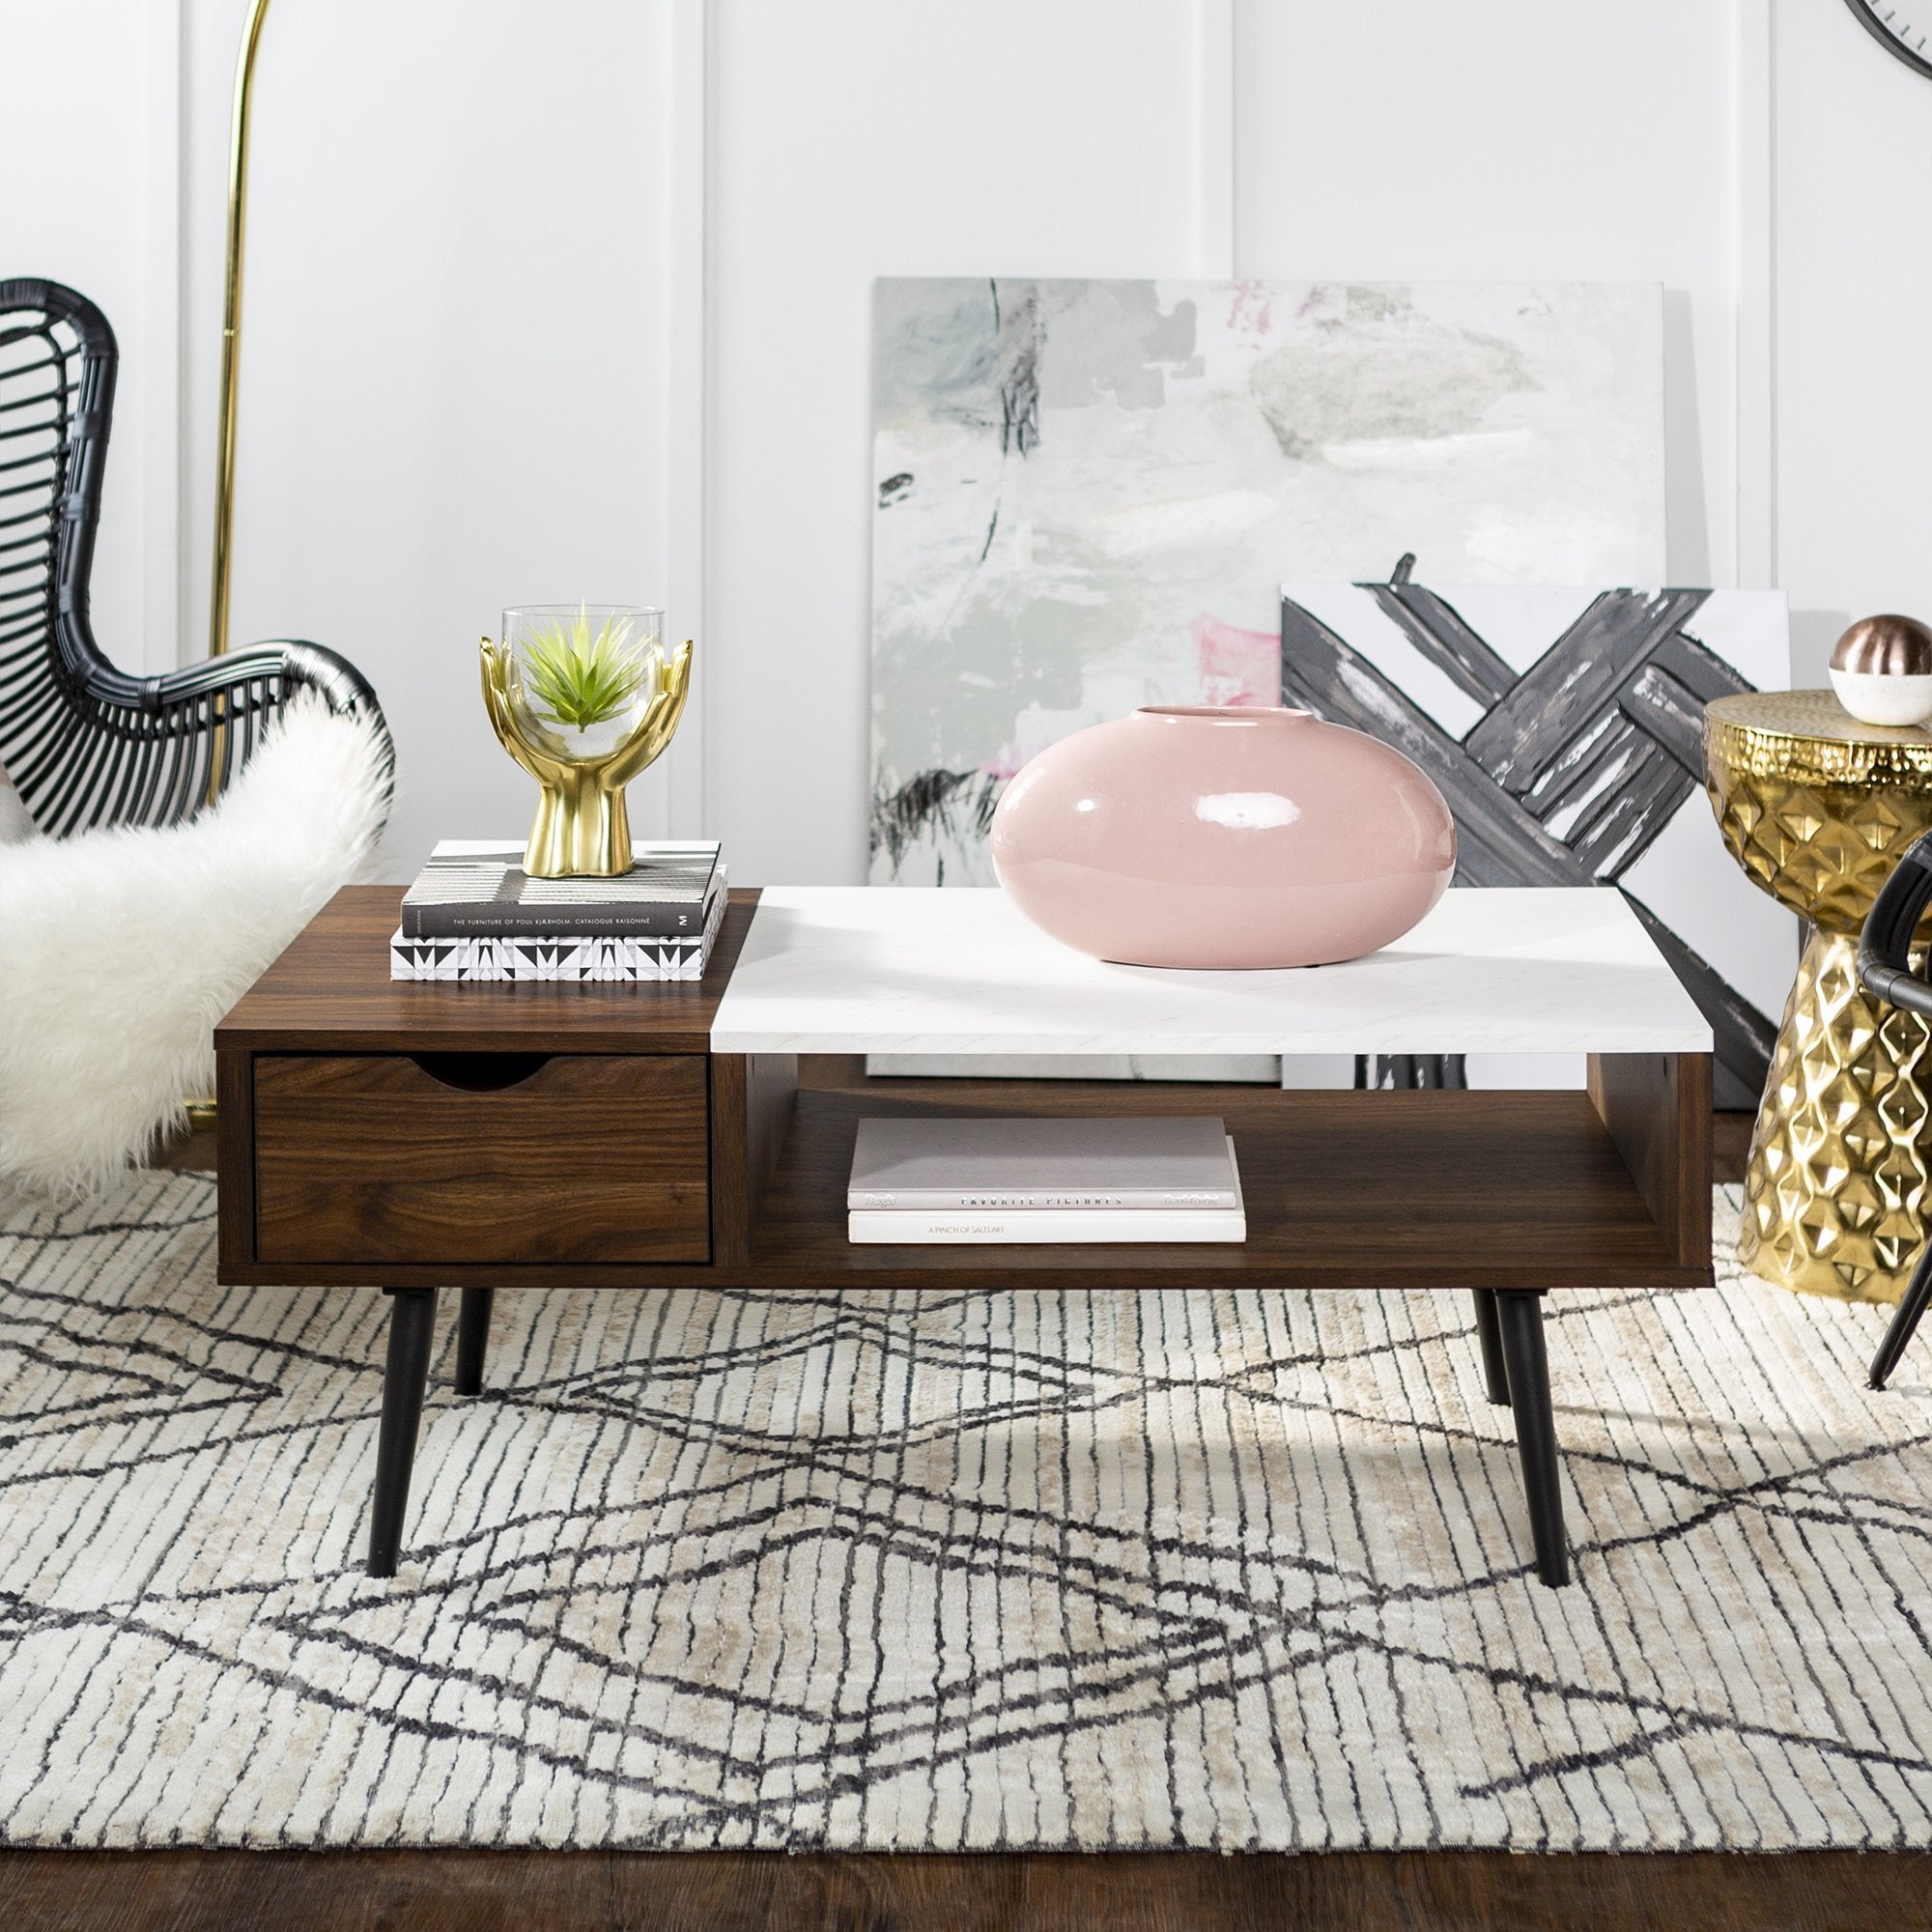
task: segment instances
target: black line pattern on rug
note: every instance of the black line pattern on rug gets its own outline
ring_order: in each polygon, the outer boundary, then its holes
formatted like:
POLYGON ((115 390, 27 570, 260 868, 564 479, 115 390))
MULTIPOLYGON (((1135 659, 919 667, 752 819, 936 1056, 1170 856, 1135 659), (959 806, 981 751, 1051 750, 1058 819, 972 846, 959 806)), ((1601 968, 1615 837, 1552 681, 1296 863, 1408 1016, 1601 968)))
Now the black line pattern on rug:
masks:
MULTIPOLYGON (((1720 1417, 1697 1418, 1656 1451, 1573 1444, 1579 1591, 1551 1598, 1527 1587, 1509 1427, 1480 1401, 1467 1320, 1410 1297, 1143 1296, 1119 1329, 1065 1297, 836 1295, 784 1304, 678 1291, 561 1310, 573 1297, 515 1297, 529 1333, 499 1337, 489 1398, 465 1406, 434 1393, 418 1483, 463 1529, 419 1535, 395 1584, 361 1578, 351 1545, 317 1566, 279 1569, 244 1539, 229 1577, 155 1557, 135 1595, 81 1605, 53 1597, 60 1539, 5 1566, 0 1663, 93 1636, 104 1669, 209 1671, 252 1709, 279 1699, 380 1747, 379 1784, 432 1747, 548 1780, 628 1806, 617 1840, 640 1844, 841 1842, 842 1821, 921 1792, 926 1818, 945 1816, 949 1780, 992 1781, 1000 1816, 974 1843, 1222 1842, 1577 1843, 1577 1807, 1619 1814, 1631 1766, 1667 1787, 1686 1746, 1705 1740, 1815 1768, 1846 1808, 1829 1842, 1907 1843, 1932 1826, 1932 1725, 1842 1698, 1776 1718, 1747 1677, 1665 1685, 1617 1639, 1639 1613, 1618 1579, 1678 1548, 1752 1550, 1778 1534, 1820 1579, 1854 1543, 1870 1577, 1929 1574, 1932 1496, 1838 1479, 1876 1469, 1894 1481, 1932 1442, 1923 1427, 1833 1445, 1819 1426, 1763 1437, 1777 1465, 1741 1470, 1720 1417), (1272 1833, 1007 1828, 1002 1765, 1022 1762, 1029 1816, 1044 1817, 1126 1741, 1158 1737, 1149 1801, 1179 1817, 1194 1759, 1182 1730, 1249 1724, 1234 1788, 1289 1815, 1272 1833), (465 1492, 456 1458, 526 1470, 542 1443, 575 1463, 564 1501, 508 1507, 465 1492), (1488 1765, 1435 1763, 1427 1743, 1454 1704, 1518 1713, 1488 1765), (1301 1540, 1305 1498, 1265 1478, 1288 1443, 1313 1444, 1327 1539, 1301 1540), (1409 1567, 1376 1520, 1404 1496, 1424 1510, 1427 1557, 1409 1567), (1333 1817, 1280 1797, 1318 1761, 1349 1793, 1333 1817), (709 1615, 756 1616, 763 1603, 785 1624, 778 1662, 709 1615), (1389 1710, 1369 1755, 1340 1748, 1372 1684, 1389 1710), (922 1675, 904 1672, 907 1592, 933 1605, 922 1675), (1550 1665, 1574 1641, 1573 1609, 1607 1680, 1550 1665), (1044 1608, 982 1628, 976 1603, 1044 1608), (1512 1634, 1499 1652, 1456 1633, 1489 1623, 1512 1634)), ((14 1381, 1 1483, 113 1501, 161 1472, 170 1500, 220 1469, 324 1460, 364 1481, 381 1363, 373 1296, 195 1293, 193 1308, 150 1302, 151 1257, 120 1287, 46 1277, 78 1230, 0 1232, 0 1334, 36 1372, 14 1381), (103 1445, 75 1468, 43 1462, 58 1440, 103 1445), (119 1374, 129 1409, 99 1392, 119 1374)), ((1638 1309, 1664 1320, 1675 1298, 1589 1296, 1551 1308, 1576 1332, 1638 1309)), ((40 1785, 58 1785, 81 1728, 76 1700, 39 1736, 40 1785)), ((102 1242, 186 1236, 160 1217, 101 1224, 102 1242)), ((327 1835, 370 1842, 353 1799, 330 1787, 327 1835)), ((1915 1615, 1894 1632, 1919 1676, 1928 1639, 1915 1615)), ((244 1783, 282 1721, 264 1714, 240 1774, 244 1783)), ((1590 1842, 1655 1842, 1626 1815, 1590 1842)), ((1782 1794, 1764 1802, 1802 1838, 1804 1806, 1782 1794)), ((16 1814, 0 1838, 37 1843, 40 1824, 16 1814)), ((469 1791, 464 1817, 491 1816, 488 1796, 469 1791)))

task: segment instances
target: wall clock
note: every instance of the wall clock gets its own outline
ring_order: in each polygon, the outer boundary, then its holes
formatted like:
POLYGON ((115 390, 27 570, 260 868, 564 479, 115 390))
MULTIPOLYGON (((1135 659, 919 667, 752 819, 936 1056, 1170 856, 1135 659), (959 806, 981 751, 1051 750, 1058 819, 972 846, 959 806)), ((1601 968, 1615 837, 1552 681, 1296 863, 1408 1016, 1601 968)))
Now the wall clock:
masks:
POLYGON ((1895 5, 1887 0, 1845 0, 1848 7, 1869 33, 1895 57, 1922 75, 1932 78, 1932 0, 1899 0, 1895 5))

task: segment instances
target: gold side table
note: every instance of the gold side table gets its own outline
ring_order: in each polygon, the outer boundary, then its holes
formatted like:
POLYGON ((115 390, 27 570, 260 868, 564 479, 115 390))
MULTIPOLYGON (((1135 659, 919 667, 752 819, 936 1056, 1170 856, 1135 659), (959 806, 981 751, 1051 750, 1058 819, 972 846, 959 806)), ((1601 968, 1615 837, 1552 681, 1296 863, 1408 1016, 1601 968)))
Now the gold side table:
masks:
POLYGON ((1872 1001, 1856 980, 1856 951, 1861 923, 1899 857, 1932 823, 1932 737, 1924 729, 1867 725, 1849 717, 1829 690, 1729 696, 1707 706, 1704 734, 1707 787, 1725 844, 1752 881, 1813 925, 1789 997, 1751 1139, 1745 1189, 1741 1258, 1754 1273, 1787 1287, 1851 1300, 1892 1302, 1902 1293, 1919 1244, 1928 1169, 1919 1146, 1932 1080, 1926 1021, 1872 1001))

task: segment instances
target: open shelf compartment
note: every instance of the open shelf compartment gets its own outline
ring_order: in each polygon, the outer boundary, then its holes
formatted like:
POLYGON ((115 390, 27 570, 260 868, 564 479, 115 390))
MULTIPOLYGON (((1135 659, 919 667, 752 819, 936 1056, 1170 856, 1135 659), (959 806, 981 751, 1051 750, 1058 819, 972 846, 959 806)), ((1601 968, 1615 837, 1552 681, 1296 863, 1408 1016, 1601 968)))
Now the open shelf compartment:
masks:
POLYGON ((1351 1288, 1691 1287, 1709 1285, 1709 1062, 1702 1056, 1629 1056, 1594 1063, 1591 1092, 1325 1092, 1153 1083, 867 1078, 853 1062, 753 1055, 714 1058, 714 1135, 745 1147, 743 1176, 719 1187, 717 1235, 717 1258, 775 1286, 919 1283, 939 1275, 983 1279, 987 1287, 1161 1286, 1191 1276, 1205 1284, 1351 1288), (858 1122, 867 1116, 1203 1114, 1222 1117, 1235 1142, 1246 1204, 1249 1238, 1241 1244, 859 1246, 846 1239, 845 1191, 858 1122))

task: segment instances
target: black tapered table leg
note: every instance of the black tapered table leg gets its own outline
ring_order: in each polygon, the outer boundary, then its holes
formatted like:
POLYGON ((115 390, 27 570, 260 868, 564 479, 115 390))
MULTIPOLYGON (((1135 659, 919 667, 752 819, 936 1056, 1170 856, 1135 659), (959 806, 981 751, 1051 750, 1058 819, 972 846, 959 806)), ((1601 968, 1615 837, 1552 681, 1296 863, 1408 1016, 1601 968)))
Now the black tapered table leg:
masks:
POLYGON ((1493 1405, 1507 1406, 1511 1403, 1495 1291, 1477 1289, 1472 1293, 1488 1399, 1493 1405))
POLYGON ((1549 1388, 1540 1293, 1502 1291, 1495 1294, 1506 1374, 1529 1511, 1539 1579, 1549 1587, 1561 1587, 1570 1581, 1569 1552, 1563 1519, 1560 1468, 1549 1388))
POLYGON ((495 1291, 488 1287, 466 1287, 461 1290, 455 1378, 456 1393, 466 1397, 481 1393, 495 1291))
POLYGON ((396 1571, 427 1379, 437 1306, 437 1290, 416 1288, 386 1290, 391 1305, 379 1444, 366 1569, 370 1577, 390 1577, 396 1571))
POLYGON ((1932 1297, 1932 1233, 1928 1236, 1908 1286, 1896 1309, 1871 1364, 1868 1379, 1871 1389, 1882 1389, 1899 1362, 1932 1297))

